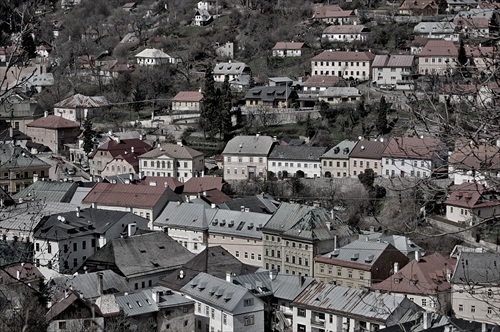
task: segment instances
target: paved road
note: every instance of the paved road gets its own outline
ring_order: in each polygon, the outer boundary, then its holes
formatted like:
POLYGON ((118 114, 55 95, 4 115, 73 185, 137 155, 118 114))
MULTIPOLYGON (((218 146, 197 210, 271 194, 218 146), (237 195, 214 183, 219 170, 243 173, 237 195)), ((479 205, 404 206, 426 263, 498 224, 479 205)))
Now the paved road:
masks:
POLYGON ((49 155, 50 156, 41 156, 40 158, 52 166, 49 170, 49 179, 56 181, 66 181, 70 180, 77 181, 90 181, 90 177, 88 173, 82 171, 79 166, 69 162, 65 160, 61 157, 55 158, 49 155), (73 175, 68 175, 65 170, 69 168, 74 168, 77 172, 73 175))

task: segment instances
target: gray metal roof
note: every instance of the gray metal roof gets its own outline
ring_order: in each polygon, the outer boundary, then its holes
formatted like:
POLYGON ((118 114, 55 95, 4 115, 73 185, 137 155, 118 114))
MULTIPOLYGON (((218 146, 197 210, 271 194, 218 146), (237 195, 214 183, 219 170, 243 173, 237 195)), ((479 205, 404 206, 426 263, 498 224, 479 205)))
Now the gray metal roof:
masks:
POLYGON ((417 245, 407 237, 403 236, 395 235, 388 236, 383 236, 379 238, 371 238, 370 241, 380 242, 385 243, 389 243, 411 259, 411 255, 414 255, 414 251, 420 251, 421 256, 425 255, 425 251, 421 247, 417 245))
POLYGON ((237 136, 230 140, 227 144, 223 152, 223 155, 229 154, 230 155, 244 155, 267 156, 270 152, 273 146, 276 142, 273 138, 269 136, 256 135, 254 136, 237 136))
POLYGON ((216 75, 234 75, 241 74, 244 72, 250 72, 250 68, 244 63, 240 62, 228 62, 224 63, 217 63, 213 69, 213 74, 216 75))
POLYGON ((324 90, 319 92, 319 96, 322 97, 356 97, 361 96, 360 90, 354 87, 329 87, 324 90))
POLYGON ((157 303, 153 300, 151 296, 151 292, 142 291, 135 293, 125 294, 121 296, 116 296, 116 302, 123 311, 125 315, 129 317, 156 312, 159 310, 157 303))
POLYGON ((0 144, 0 170, 9 169, 26 168, 30 167, 45 168, 50 168, 50 165, 37 157, 24 148, 10 144, 0 144))
POLYGON ((70 203, 74 204, 78 204, 81 205, 83 200, 92 189, 91 187, 87 188, 88 187, 77 187, 71 199, 70 203))
POLYGON ((188 298, 183 295, 175 293, 169 288, 161 286, 156 286, 152 288, 144 291, 153 293, 154 292, 159 292, 159 299, 157 304, 160 309, 163 308, 179 306, 190 305, 194 304, 193 300, 188 298))
POLYGON ((263 302, 252 294, 245 288, 215 277, 205 273, 199 273, 196 277, 183 287, 182 287, 181 291, 186 294, 199 301, 230 313, 234 315, 246 312, 256 312, 261 311, 265 308, 263 302), (245 299, 253 299, 253 305, 249 306, 244 306, 239 304, 245 299))
POLYGON ((213 217, 211 218, 209 226, 209 233, 214 233, 244 237, 248 237, 256 239, 262 239, 262 233, 259 226, 265 225, 271 217, 271 215, 259 213, 219 209, 214 209, 215 213, 213 217))
MULTIPOLYGON (((99 297, 100 295, 98 291, 98 279, 97 272, 92 273, 78 274, 77 275, 57 277, 52 279, 49 284, 50 289, 55 293, 61 291, 71 288, 77 291, 86 299, 93 299, 99 297)), ((103 294, 110 294, 129 291, 130 287, 125 277, 121 276, 110 270, 104 270, 98 273, 103 273, 103 294)))
MULTIPOLYGON (((34 237, 40 239, 45 239, 58 241, 64 239, 75 238, 83 236, 104 234, 110 228, 117 224, 127 225, 131 223, 136 223, 138 228, 147 229, 148 220, 142 217, 136 215, 130 212, 116 211, 100 209, 87 208, 83 209, 78 212, 76 210, 69 212, 53 214, 40 222, 36 227, 34 231, 34 237)), ((122 231, 127 228, 124 226, 122 231)))
POLYGON ((454 33, 455 31, 455 24, 452 22, 421 22, 415 26, 414 29, 414 33, 418 34, 449 33, 454 33))
POLYGON ((299 307, 303 307, 314 308, 315 311, 328 313, 329 312, 338 313, 344 316, 350 317, 354 316, 363 320, 382 323, 387 326, 391 326, 401 322, 401 318, 405 317, 405 320, 414 319, 422 309, 415 304, 410 300, 402 296, 371 292, 364 290, 340 286, 319 282, 314 282, 305 289, 295 300, 292 305, 299 307))
POLYGON ((356 141, 343 140, 331 149, 329 150, 320 157, 323 158, 347 159, 349 158, 350 153, 358 142, 356 141))
POLYGON ((394 250, 391 244, 380 242, 375 242, 364 240, 357 240, 348 244, 329 253, 322 255, 322 257, 329 258, 333 258, 337 260, 345 261, 349 262, 353 262, 364 265, 371 266, 375 263, 382 253, 390 247, 394 250))
POLYGON ((36 181, 29 186, 19 192, 12 197, 17 200, 21 198, 26 200, 37 199, 42 199, 48 202, 70 202, 71 198, 76 190, 79 184, 73 182, 45 181, 36 181))
POLYGON ((205 206, 201 204, 174 202, 169 202, 160 215, 154 220, 153 225, 160 227, 171 227, 201 231, 207 230, 208 228, 209 220, 205 211, 205 206))
POLYGON ((276 145, 272 150, 268 158, 270 160, 286 160, 309 161, 319 161, 322 154, 326 151, 326 147, 313 147, 305 145, 296 146, 290 145, 276 145))
POLYGON ((480 253, 463 251, 461 252, 456 264, 454 272, 450 282, 457 284, 476 285, 483 285, 500 286, 500 253, 480 253))
POLYGON ((271 277, 270 271, 263 271, 255 273, 237 276, 233 276, 233 283, 238 284, 250 290, 255 295, 259 297, 272 295, 276 298, 291 301, 295 299, 306 287, 314 281, 314 278, 280 273, 275 271, 276 274, 271 277))

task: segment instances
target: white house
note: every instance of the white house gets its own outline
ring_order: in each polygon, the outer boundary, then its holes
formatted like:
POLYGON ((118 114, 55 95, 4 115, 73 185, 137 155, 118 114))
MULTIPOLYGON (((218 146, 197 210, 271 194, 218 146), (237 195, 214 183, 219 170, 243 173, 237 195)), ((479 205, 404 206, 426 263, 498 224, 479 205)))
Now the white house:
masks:
POLYGON ((136 60, 138 65, 143 66, 152 66, 166 64, 171 63, 169 64, 174 64, 178 62, 177 58, 172 57, 161 50, 155 49, 147 48, 135 55, 136 60))
POLYGON ((329 87, 323 91, 319 92, 318 99, 319 102, 324 102, 333 105, 349 103, 354 103, 362 100, 362 96, 361 91, 355 87, 329 87))
POLYGON ((304 47, 305 44, 302 42, 277 42, 273 48, 272 49, 272 53, 273 57, 300 57, 302 54, 304 47))
POLYGON ((311 59, 311 71, 312 75, 316 75, 337 76, 346 79, 350 79, 369 80, 371 75, 371 64, 375 56, 370 52, 362 52, 340 51, 326 50, 311 59))
POLYGON ((382 177, 402 177, 425 178, 429 177, 441 167, 446 165, 448 152, 446 145, 438 139, 427 137, 420 138, 416 137, 392 137, 389 141, 382 154, 382 166, 383 170, 382 177))
POLYGON ((433 39, 443 39, 448 40, 454 42, 458 42, 460 37, 455 25, 453 22, 419 22, 414 28, 414 35, 416 36, 428 38, 433 39))
POLYGON ((372 65, 372 80, 377 86, 388 85, 392 85, 399 90, 409 90, 413 89, 413 80, 412 75, 414 71, 414 55, 390 55, 375 55, 372 65))
POLYGON ((486 144, 480 144, 476 146, 467 144, 457 143, 455 149, 449 157, 448 170, 449 176, 454 179, 454 184, 458 185, 464 183, 470 182, 482 184, 488 186, 495 185, 500 177, 500 147, 486 144))
POLYGON ((241 76, 246 75, 251 75, 251 69, 245 63, 239 62, 234 62, 230 61, 226 62, 217 63, 213 69, 214 82, 224 82, 226 76, 228 76, 229 82, 241 76))
POLYGON ((61 273, 72 273, 78 270, 88 258, 111 239, 119 238, 123 232, 134 234, 137 229, 147 229, 148 220, 128 212, 103 210, 90 208, 75 211, 51 215, 51 216, 41 221, 34 230, 34 243, 35 247, 34 256, 36 265, 61 273))
POLYGON ((218 278, 205 273, 200 273, 187 284, 181 288, 181 292, 195 301, 195 332, 215 331, 226 332, 260 332, 264 331, 264 303, 244 287, 232 283, 218 278))
POLYGON ((325 28, 322 33, 321 37, 329 42, 348 42, 358 41, 363 42, 369 39, 371 31, 370 29, 363 25, 331 25, 325 28))
POLYGON ((198 9, 200 8, 196 9, 194 20, 194 25, 197 26, 203 26, 209 24, 212 20, 213 17, 212 16, 207 9, 198 9))
POLYGON ((303 172, 305 178, 314 178, 321 177, 321 167, 320 156, 326 151, 326 147, 311 147, 306 145, 294 146, 288 146, 276 145, 270 153, 268 160, 268 170, 280 178, 292 177, 297 175, 297 172, 303 172))

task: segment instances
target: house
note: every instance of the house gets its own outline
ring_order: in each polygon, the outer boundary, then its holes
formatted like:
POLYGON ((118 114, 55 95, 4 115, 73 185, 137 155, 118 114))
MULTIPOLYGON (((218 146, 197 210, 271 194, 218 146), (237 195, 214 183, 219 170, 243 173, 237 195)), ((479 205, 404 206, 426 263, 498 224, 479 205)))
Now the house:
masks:
POLYGON ((422 50, 418 55, 418 72, 423 75, 433 74, 444 75, 453 73, 455 69, 457 61, 458 51, 457 47, 453 43, 453 42, 441 39, 429 39, 422 50))
POLYGON ((404 0, 400 6, 398 10, 400 15, 419 16, 434 16, 438 14, 438 7, 437 3, 433 0, 404 0))
POLYGON ((450 187, 450 193, 448 197, 444 202, 446 209, 446 218, 451 221, 464 224, 471 226, 481 222, 490 218, 494 218, 500 214, 500 206, 499 195, 497 191, 493 189, 489 189, 478 183, 467 183, 465 182, 459 185, 454 185, 450 187))
POLYGON ((217 56, 224 58, 232 59, 234 58, 234 54, 235 44, 232 42, 230 42, 229 41, 224 44, 216 43, 215 46, 215 52, 217 56))
POLYGON ((324 90, 319 92, 318 99, 319 102, 324 102, 331 105, 350 104, 358 102, 362 100, 362 95, 359 89, 352 87, 329 87, 324 90))
POLYGON ((203 98, 203 93, 200 91, 182 91, 177 93, 172 100, 172 111, 193 112, 201 112, 201 105, 203 98))
POLYGON ((33 230, 34 244, 34 256, 37 267, 45 268, 61 273, 73 273, 79 269, 90 256, 112 239, 119 238, 124 230, 129 236, 135 234, 136 228, 147 229, 148 221, 129 212, 113 211, 97 209, 79 209, 71 212, 55 214, 43 219, 33 230))
MULTIPOLYGON (((122 139, 118 136, 113 136, 111 139, 95 148, 88 156, 90 169, 89 172, 94 179, 101 179, 105 177, 102 174, 108 164, 114 160, 117 156, 124 156, 129 153, 131 153, 139 155, 147 152, 151 150, 151 146, 141 139, 134 138, 128 139, 122 139)), ((128 169, 124 170, 121 168, 116 170, 116 174, 125 173, 129 170, 128 169)))
POLYGON ((480 1, 476 0, 447 0, 447 6, 448 12, 453 13, 459 12, 461 11, 465 11, 469 10, 473 8, 477 8, 480 1))
POLYGON ((463 33, 465 36, 474 37, 489 37, 490 33, 489 22, 488 18, 484 17, 475 17, 471 18, 463 17, 456 17, 453 21, 454 24, 459 33, 463 33))
POLYGON ((295 176, 309 178, 314 178, 321 177, 321 166, 320 157, 327 149, 323 147, 313 147, 305 145, 297 146, 289 146, 275 145, 268 158, 268 171, 280 178, 295 177, 295 176))
POLYGON ((166 331, 170 330, 179 331, 194 331, 194 301, 180 294, 172 292, 170 288, 156 286, 150 289, 145 289, 130 293, 125 293, 121 295, 115 295, 115 302, 118 308, 124 315, 130 327, 136 331, 145 330, 150 330, 151 325, 155 326, 157 331, 166 331))
POLYGON ((134 150, 130 153, 126 153, 115 156, 115 158, 106 164, 100 175, 103 178, 117 175, 125 173, 130 174, 139 174, 139 156, 143 153, 139 152, 137 154, 134 150))
POLYGON ((50 165, 37 157, 24 148, 10 144, 0 144, 0 175, 0 185, 3 190, 10 194, 16 193, 28 187, 38 179, 45 179, 49 177, 49 173, 50 165))
POLYGON ((184 183, 182 193, 188 200, 198 198, 201 196, 206 196, 205 193, 211 191, 209 192, 218 191, 222 191, 224 183, 224 179, 222 177, 212 176, 205 176, 203 177, 193 177, 184 183))
POLYGON ((181 289, 181 292, 196 302, 195 307, 195 331, 209 331, 217 329, 232 331, 239 331, 244 332, 251 331, 255 332, 264 331, 264 303, 244 287, 226 281, 202 272, 200 273, 181 289))
POLYGON ((335 24, 339 25, 348 24, 356 24, 360 22, 356 14, 356 10, 343 10, 337 5, 326 5, 328 6, 321 5, 317 5, 314 9, 312 19, 322 21, 328 24, 335 24))
POLYGON ((342 25, 331 25, 325 28, 322 33, 321 38, 329 42, 344 42, 348 43, 356 41, 363 42, 367 41, 370 38, 371 30, 364 25, 360 25, 356 24, 352 25, 344 24, 342 25))
POLYGON ((255 266, 249 265, 243 263, 232 255, 226 250, 220 246, 214 246, 206 249, 198 254, 189 261, 167 276, 163 277, 159 282, 160 285, 167 286, 173 290, 178 291, 197 276, 199 273, 204 272, 218 278, 223 279, 229 274, 232 276, 235 275, 244 275, 254 273, 260 268, 255 266))
POLYGON ((368 239, 371 241, 386 243, 389 243, 395 247, 395 248, 401 252, 411 260, 418 257, 422 257, 427 253, 421 247, 416 244, 409 238, 405 236, 397 235, 391 235, 387 236, 382 236, 368 239))
POLYGON ((425 311, 417 313, 418 317, 414 320, 389 327, 382 330, 384 332, 398 332, 402 330, 425 331, 451 331, 455 330, 475 332, 479 332, 483 331, 481 323, 447 316, 436 313, 431 313, 425 311))
POLYGON ((16 265, 9 266, 3 268, 0 272, 0 285, 7 285, 15 288, 16 283, 25 283, 37 285, 39 282, 43 282, 44 278, 43 274, 39 271, 37 267, 30 263, 19 263, 16 265))
POLYGON ((482 184, 488 186, 496 184, 500 175, 500 147, 493 145, 489 145, 485 143, 475 145, 467 143, 464 144, 458 143, 449 157, 448 168, 448 174, 454 181, 454 185, 470 182, 482 184))
POLYGON ((343 140, 331 149, 324 153, 320 158, 322 165, 322 177, 345 177, 349 176, 350 172, 349 167, 349 157, 350 153, 358 142, 356 141, 343 140))
POLYGON ((127 2, 122 6, 123 10, 128 11, 126 12, 131 12, 136 10, 137 8, 137 3, 133 2, 127 2))
POLYGON ((387 327, 394 326, 416 318, 421 308, 405 297, 379 293, 320 282, 313 282, 292 302, 293 310, 293 332, 317 331, 321 328, 331 331, 377 331, 387 327))
POLYGON ((413 32, 415 36, 428 38, 431 39, 442 39, 454 42, 459 42, 460 36, 457 30, 456 25, 452 22, 419 22, 414 28, 413 32))
POLYGON ((335 51, 331 50, 326 50, 311 59, 311 74, 316 75, 337 76, 346 79, 356 79, 364 81, 370 79, 371 71, 371 64, 375 56, 370 52, 335 51))
POLYGON ((249 289, 252 293, 266 303, 265 310, 265 325, 266 329, 283 332, 289 329, 293 324, 293 314, 292 301, 315 280, 311 277, 297 276, 288 274, 280 273, 275 270, 270 271, 262 271, 241 275, 227 274, 226 280, 249 289))
POLYGON ((254 83, 253 79, 250 75, 246 74, 243 74, 238 76, 232 80, 229 81, 230 87, 232 91, 242 92, 247 90, 249 88, 254 85, 254 83))
POLYGON ((321 91, 323 91, 330 87, 344 86, 345 82, 341 77, 326 75, 313 75, 308 78, 302 84, 302 93, 307 94, 317 94, 321 91))
POLYGON ((290 108, 298 97, 297 93, 292 88, 285 85, 286 86, 261 86, 252 88, 247 91, 244 97, 245 102, 245 106, 251 108, 290 108))
POLYGON ((212 15, 210 14, 208 10, 204 9, 201 9, 197 8, 195 12, 193 24, 196 26, 204 26, 209 24, 213 19, 212 15))
POLYGON ((94 207, 100 209, 131 212, 149 220, 148 228, 152 229, 152 223, 159 215, 168 202, 173 201, 182 201, 182 199, 169 188, 160 186, 151 185, 116 184, 104 183, 97 183, 85 197, 82 202, 86 204, 90 204, 94 207))
POLYGON ((485 323, 490 325, 497 326, 500 319, 500 315, 498 310, 500 303, 500 284, 498 279, 500 262, 500 255, 497 253, 485 253, 465 252, 460 253, 451 279, 452 291, 451 295, 452 299, 452 311, 455 317, 471 321, 485 323))
POLYGON ((413 90, 414 86, 414 83, 412 75, 414 74, 415 60, 413 55, 375 55, 372 66, 372 81, 379 87, 385 85, 392 85, 398 90, 413 90))
POLYGON ((178 62, 176 58, 172 57, 161 50, 153 48, 147 48, 135 55, 137 64, 141 66, 156 66, 166 64, 174 64, 178 62))
POLYGON ((265 225, 261 229, 263 235, 264 251, 263 266, 267 269, 275 269, 279 272, 283 271, 287 274, 310 276, 314 276, 314 256, 325 253, 334 249, 336 245, 343 245, 357 238, 357 231, 347 225, 336 216, 332 216, 323 208, 283 202, 265 225))
POLYGON ((382 281, 389 277, 399 266, 404 267, 410 260, 402 253, 389 243, 375 242, 360 239, 322 255, 317 255, 314 259, 315 268, 314 277, 318 280, 352 288, 369 288, 374 284, 382 281))
POLYGON ((105 96, 87 96, 80 94, 76 94, 59 102, 54 105, 54 114, 75 122, 81 123, 89 117, 91 118, 97 115, 102 116, 103 111, 110 105, 105 96))
POLYGON ((65 148, 64 145, 68 143, 74 143, 77 139, 80 133, 80 125, 73 121, 65 119, 62 116, 50 115, 45 111, 45 116, 37 119, 27 124, 27 129, 26 134, 31 137, 33 142, 36 143, 42 144, 48 147, 52 152, 61 154, 65 152, 65 148))
POLYGON ((182 182, 187 181, 194 177, 203 176, 204 170, 204 154, 200 152, 182 144, 182 141, 176 144, 168 143, 160 143, 158 147, 139 156, 140 166, 140 173, 144 176, 155 176, 172 177, 182 182))
POLYGON ((110 269, 122 276, 126 277, 128 284, 136 290, 140 288, 152 287, 156 285, 159 279, 171 273, 194 257, 195 256, 165 233, 161 232, 150 232, 121 238, 113 239, 109 241, 100 249, 87 259, 85 266, 89 272, 101 271, 110 269))
POLYGON ((107 83, 111 83, 112 79, 118 78, 121 74, 134 72, 136 68, 136 65, 131 63, 126 62, 122 62, 119 60, 112 59, 112 60, 101 61, 101 63, 99 66, 99 75, 102 80, 107 83))
POLYGON ((292 79, 288 77, 269 77, 268 80, 268 85, 271 86, 285 86, 292 87, 293 85, 293 79, 292 79))
POLYGON ((295 42, 291 41, 293 42, 277 42, 273 48, 272 49, 272 56, 275 57, 301 57, 305 49, 305 44, 302 42, 295 42))
POLYGON ((239 62, 234 62, 231 61, 227 62, 216 63, 216 64, 212 71, 214 78, 214 82, 224 82, 226 75, 230 82, 238 77, 242 75, 249 75, 251 78, 251 69, 245 63, 239 62))
POLYGON ((444 315, 449 315, 451 311, 451 286, 450 282, 451 274, 454 269, 456 261, 454 258, 446 257, 439 253, 435 253, 428 256, 412 260, 405 266, 398 270, 394 269, 393 274, 386 279, 378 283, 371 285, 371 290, 397 295, 405 296, 418 305, 427 311, 440 313, 444 315))
POLYGON ((224 161, 224 180, 239 180, 254 179, 257 177, 267 178, 268 157, 273 147, 276 143, 272 137, 268 136, 262 136, 258 134, 254 136, 239 136, 235 137, 229 141, 223 151, 224 161))
MULTIPOLYGON (((468 60, 466 65, 473 68, 480 74, 491 74, 497 70, 497 63, 498 53, 493 47, 487 46, 477 46, 465 45, 465 49, 468 60)), ((486 82, 483 86, 490 88, 497 88, 498 86, 497 82, 486 82)))
POLYGON ((44 73, 40 74, 35 74, 31 76, 25 81, 23 81, 22 85, 25 90, 28 91, 35 91, 39 93, 43 91, 45 89, 50 87, 54 85, 54 77, 53 73, 44 73))
POLYGON ((382 176, 387 177, 408 177, 424 178, 431 177, 436 170, 447 164, 448 148, 443 142, 436 138, 428 137, 391 137, 382 154, 382 164, 384 170, 382 176))
POLYGON ((214 11, 218 9, 217 7, 218 5, 217 0, 202 0, 197 3, 197 8, 199 9, 203 9, 209 11, 214 11))
POLYGON ((349 176, 356 177, 361 174, 367 169, 372 169, 376 175, 382 176, 382 155, 387 145, 387 142, 384 142, 383 139, 379 141, 362 140, 357 143, 352 150, 349 156, 349 176))
MULTIPOLYGON (((24 94, 12 91, 11 93, 3 97, 3 101, 0 105, 0 119, 8 122, 11 127, 25 134, 27 133, 27 124, 43 116, 44 112, 42 108, 35 99, 24 94)), ((29 80, 24 81, 28 82, 29 80)))

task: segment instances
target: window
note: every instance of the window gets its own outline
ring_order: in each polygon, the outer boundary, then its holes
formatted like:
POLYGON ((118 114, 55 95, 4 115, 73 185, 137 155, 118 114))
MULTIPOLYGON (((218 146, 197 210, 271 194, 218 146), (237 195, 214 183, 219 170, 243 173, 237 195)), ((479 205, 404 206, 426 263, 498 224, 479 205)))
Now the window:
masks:
POLYGON ((255 254, 253 253, 252 252, 250 256, 252 260, 255 260, 255 254))
POLYGON ((427 299, 423 298, 421 301, 423 307, 424 305, 424 307, 427 306, 427 299))
POLYGON ((239 257, 239 251, 236 251, 235 254, 236 257, 239 257))
POLYGON ((244 305, 245 307, 250 306, 251 306, 255 303, 254 302, 253 298, 248 298, 250 299, 245 299, 244 301, 244 305))
POLYGON ((248 315, 250 316, 245 316, 244 319, 244 324, 245 326, 254 325, 254 315, 248 315))
POLYGON ((73 251, 76 252, 77 250, 77 243, 75 243, 77 242, 73 243, 73 251))
POLYGON ((259 157, 259 163, 263 163, 263 158, 261 157, 259 157))
POLYGON ((52 249, 51 251, 51 244, 49 241, 47 244, 47 252, 50 253, 51 253, 52 249))
POLYGON ((244 254, 244 258, 247 259, 248 259, 248 252, 245 252, 244 254))
POLYGON ((357 167, 357 162, 355 159, 353 162, 353 166, 356 167, 357 167))
POLYGON ((261 254, 258 254, 258 256, 257 260, 260 261, 262 260, 262 258, 261 254))
POLYGON ((59 329, 65 330, 66 328, 66 322, 64 321, 60 321, 58 325, 59 329))
POLYGON ((348 278, 352 278, 352 270, 348 270, 348 278))
POLYGON ((211 310, 211 318, 214 319, 215 319, 215 310, 213 307, 211 310))
POLYGON ((223 324, 226 325, 227 325, 227 315, 225 314, 223 314, 223 324))
POLYGON ((459 304, 458 309, 458 311, 463 312, 463 304, 459 304))
POLYGON ((298 308, 297 312, 297 316, 302 317, 306 317, 306 310, 304 309, 298 308))
POLYGON ((197 303, 197 309, 198 313, 201 313, 201 303, 197 303))
POLYGON ((487 313, 490 314, 492 314, 493 310, 492 307, 488 307, 487 309, 487 313))
POLYGON ((96 245, 96 240, 95 239, 91 239, 91 246, 93 249, 96 245))
POLYGON ((337 270, 337 276, 342 276, 342 270, 343 269, 339 268, 337 270))
POLYGON ((82 249, 85 250, 86 248, 86 241, 83 241, 82 244, 82 249))

